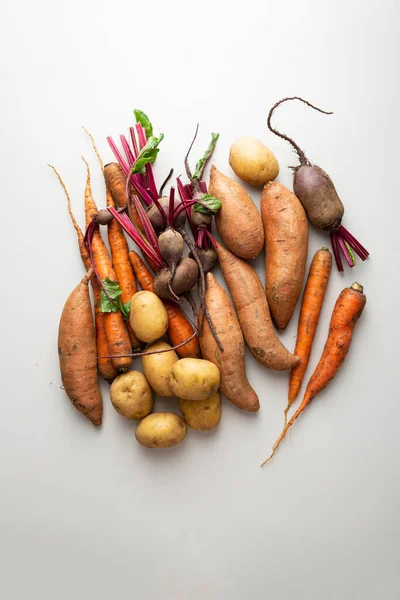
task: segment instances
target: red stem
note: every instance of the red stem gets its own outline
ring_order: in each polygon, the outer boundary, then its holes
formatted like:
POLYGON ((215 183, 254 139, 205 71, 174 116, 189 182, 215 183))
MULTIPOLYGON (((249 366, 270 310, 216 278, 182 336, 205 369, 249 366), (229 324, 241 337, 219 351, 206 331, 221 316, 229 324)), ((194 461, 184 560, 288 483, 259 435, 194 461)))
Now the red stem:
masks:
POLYGON ((160 268, 164 268, 167 266, 151 247, 146 242, 141 236, 125 213, 119 213, 113 206, 108 208, 109 211, 120 225, 131 238, 150 259, 160 268))
POLYGON ((355 263, 352 259, 344 242, 342 238, 338 233, 337 236, 338 243, 347 262, 350 267, 354 267, 355 263))
POLYGON ((168 223, 170 227, 173 227, 174 223, 174 208, 175 188, 173 187, 170 188, 169 204, 169 208, 168 223))
POLYGON ((334 256, 337 267, 339 272, 343 272, 343 266, 338 246, 337 241, 336 231, 331 231, 330 234, 331 243, 334 256))
POLYGON ((130 167, 134 164, 135 160, 128 142, 125 136, 120 134, 120 138, 122 146, 124 150, 130 167))
POLYGON ((130 127, 129 129, 132 143, 133 148, 133 152, 135 156, 135 160, 139 153, 139 151, 138 146, 135 134, 135 130, 134 127, 130 127))

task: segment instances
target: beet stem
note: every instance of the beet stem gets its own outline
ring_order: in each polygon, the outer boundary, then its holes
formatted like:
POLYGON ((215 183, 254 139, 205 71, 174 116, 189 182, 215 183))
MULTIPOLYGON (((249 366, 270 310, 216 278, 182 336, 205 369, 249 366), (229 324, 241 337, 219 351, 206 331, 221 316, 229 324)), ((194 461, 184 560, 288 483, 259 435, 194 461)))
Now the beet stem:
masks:
POLYGON ((345 239, 357 253, 362 260, 366 260, 370 254, 363 245, 342 225, 338 228, 339 235, 345 239))
POLYGON ((170 178, 172 177, 174 170, 172 167, 162 184, 159 191, 158 197, 162 197, 163 193, 163 191, 170 178))
POLYGON ((132 143, 133 148, 133 152, 135 159, 135 161, 139 153, 139 150, 135 134, 135 130, 134 127, 130 127, 129 129, 132 143))
POLYGON ((121 134, 120 137, 121 143, 126 155, 128 162, 129 166, 131 167, 135 161, 135 159, 131 150, 128 142, 125 136, 121 134))
POLYGON ((350 267, 354 267, 355 265, 348 251, 344 241, 338 233, 337 235, 337 239, 341 250, 347 262, 350 267))
POLYGON ((336 235, 336 231, 331 231, 330 234, 331 243, 334 256, 337 267, 339 272, 343 272, 343 267, 337 243, 336 235))
MULTIPOLYGON (((194 258, 198 266, 200 274, 200 298, 203 309, 203 317, 206 316, 210 329, 215 340, 221 352, 225 350, 224 349, 220 341, 213 322, 209 313, 207 305, 205 299, 206 285, 205 280, 205 276, 202 264, 197 254, 196 249, 192 241, 183 227, 178 229, 188 247, 191 251, 194 258)), ((202 323, 200 326, 200 331, 202 328, 202 323)))
POLYGON ((168 221, 167 221, 169 226, 172 227, 174 226, 174 208, 175 192, 175 188, 171 186, 170 190, 169 201, 169 208, 168 221))
POLYGON ((178 349, 183 346, 187 344, 195 338, 199 333, 195 330, 193 334, 189 338, 177 345, 170 348, 161 350, 146 352, 140 352, 128 354, 120 355, 122 354, 116 355, 98 356, 97 359, 111 358, 126 357, 138 357, 150 355, 167 352, 178 349))

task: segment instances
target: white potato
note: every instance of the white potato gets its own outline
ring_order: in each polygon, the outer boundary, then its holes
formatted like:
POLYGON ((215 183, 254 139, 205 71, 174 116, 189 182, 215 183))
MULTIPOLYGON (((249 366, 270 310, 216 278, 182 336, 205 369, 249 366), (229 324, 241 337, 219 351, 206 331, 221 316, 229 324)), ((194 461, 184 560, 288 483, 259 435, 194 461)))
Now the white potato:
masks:
POLYGON ((162 302, 158 296, 152 292, 148 291, 141 291, 133 295, 131 302, 129 322, 136 336, 142 341, 150 343, 160 338, 166 333, 168 326, 168 314, 162 302))
POLYGON ((232 169, 239 178, 255 186, 261 186, 270 181, 274 180, 279 175, 279 164, 274 154, 263 144, 256 138, 245 136, 239 138, 231 145, 229 157, 229 162, 232 169))
POLYGON ((138 420, 147 416, 152 411, 153 403, 152 390, 144 375, 138 371, 128 371, 119 375, 113 382, 110 388, 110 398, 114 407, 120 414, 129 419, 138 420))

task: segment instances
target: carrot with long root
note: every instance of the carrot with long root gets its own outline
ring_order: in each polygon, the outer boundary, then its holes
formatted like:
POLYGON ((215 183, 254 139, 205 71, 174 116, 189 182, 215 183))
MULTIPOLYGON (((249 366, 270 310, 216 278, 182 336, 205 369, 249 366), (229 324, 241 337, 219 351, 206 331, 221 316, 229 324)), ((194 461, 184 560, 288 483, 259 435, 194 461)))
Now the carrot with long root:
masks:
MULTIPOLYGON (((104 314, 100 310, 100 287, 96 278, 92 277, 91 281, 93 293, 95 320, 97 355, 99 357, 109 355, 109 350, 105 331, 104 314)), ((51 165, 49 165, 55 172, 63 188, 67 198, 68 211, 72 221, 72 223, 77 235, 78 245, 81 257, 86 270, 89 270, 91 266, 90 255, 85 243, 83 233, 72 211, 70 197, 65 184, 57 170, 51 165)), ((118 371, 114 366, 110 358, 99 358, 97 364, 99 373, 106 381, 111 382, 118 375, 118 371)))
POLYGON ((296 398, 300 390, 310 357, 314 338, 318 324, 320 315, 332 268, 332 255, 327 247, 323 247, 315 253, 310 268, 303 296, 298 325, 296 344, 294 354, 300 357, 300 362, 292 369, 289 384, 288 403, 284 412, 285 418, 285 426, 287 421, 287 414, 292 404, 296 398))
MULTIPOLYGON (((107 223, 108 239, 111 253, 112 263, 118 283, 121 289, 121 303, 123 305, 131 301, 132 297, 137 291, 137 286, 133 270, 128 256, 129 252, 128 244, 122 229, 118 222, 113 218, 107 223)), ((127 327, 133 350, 140 349, 143 345, 137 337, 127 322, 127 327)), ((116 205, 110 190, 106 182, 106 206, 116 208, 116 205)), ((95 143, 93 136, 85 129, 84 129, 91 140, 93 148, 99 161, 102 170, 104 175, 104 169, 102 160, 95 143)))
POLYGON ((91 267, 86 275, 69 296, 64 306, 60 320, 58 338, 58 351, 62 381, 66 393, 74 406, 96 426, 101 426, 103 406, 98 381, 96 350, 96 343, 92 311, 90 303, 88 284, 93 271, 91 267))
MULTIPOLYGON (((172 345, 177 346, 185 340, 189 340, 193 336, 194 330, 190 323, 178 307, 167 301, 163 301, 165 307, 167 311, 169 321, 167 333, 172 345)), ((154 278, 147 268, 140 256, 136 252, 132 251, 128 253, 130 260, 138 281, 143 290, 149 291, 153 291, 153 284, 154 278)), ((199 343, 197 337, 194 337, 186 344, 177 349, 178 355, 182 358, 200 358, 201 356, 199 343)))
POLYGON ((333 311, 330 323, 328 337, 320 360, 308 384, 302 403, 284 428, 274 445, 270 457, 263 462, 261 466, 265 465, 274 455, 289 429, 310 403, 329 383, 336 375, 346 357, 351 344, 354 328, 366 304, 366 297, 363 292, 363 287, 355 282, 352 286, 344 289, 339 296, 333 311))
MULTIPOLYGON (((109 254, 104 242, 100 234, 99 228, 93 220, 98 213, 97 207, 93 199, 90 182, 90 171, 87 162, 83 159, 87 167, 87 178, 85 190, 85 210, 87 234, 92 229, 89 244, 89 251, 91 254, 91 259, 96 275, 100 281, 104 281, 107 277, 111 280, 116 282, 117 278, 113 268, 109 254)), ((112 362, 115 367, 120 370, 126 370, 132 362, 132 358, 128 356, 132 353, 132 348, 126 324, 124 321, 121 311, 104 313, 104 321, 109 353, 107 356, 113 356, 112 362), (117 354, 122 356, 116 359, 117 354)))

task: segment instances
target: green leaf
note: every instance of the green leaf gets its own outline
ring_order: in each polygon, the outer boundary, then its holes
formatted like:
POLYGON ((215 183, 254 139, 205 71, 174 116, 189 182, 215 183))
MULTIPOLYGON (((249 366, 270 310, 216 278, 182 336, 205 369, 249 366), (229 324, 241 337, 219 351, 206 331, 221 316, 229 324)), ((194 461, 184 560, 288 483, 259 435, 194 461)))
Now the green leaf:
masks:
POLYGON ((129 318, 130 308, 130 301, 126 303, 122 306, 122 312, 125 319, 127 319, 129 318))
POLYGON ((145 165, 149 163, 154 163, 157 157, 159 150, 158 146, 165 136, 161 132, 159 138, 152 136, 148 139, 146 145, 142 149, 139 154, 137 159, 131 169, 131 174, 138 173, 145 173, 145 165))
POLYGON ((153 127, 147 115, 142 111, 138 109, 134 109, 134 113, 136 120, 136 122, 140 123, 145 130, 147 139, 148 139, 153 136, 153 127))
POLYGON ((217 141, 219 137, 219 133, 211 133, 212 139, 206 151, 201 159, 196 163, 196 167, 195 171, 193 175, 193 179, 200 181, 202 177, 205 166, 207 162, 211 156, 215 148, 217 141))
POLYGON ((222 202, 216 197, 209 194, 205 194, 200 200, 202 204, 198 203, 194 204, 194 212, 200 212, 200 213, 213 215, 222 207, 222 202))
POLYGON ((101 288, 100 301, 100 311, 104 313, 114 313, 121 311, 124 317, 124 318, 128 318, 130 309, 130 302, 125 303, 127 304, 122 305, 121 299, 122 291, 118 283, 113 281, 108 277, 102 281, 102 283, 105 289, 101 288), (105 292, 106 289, 107 295, 105 292))

